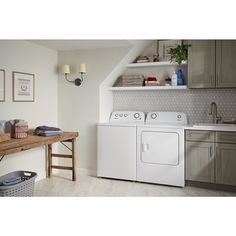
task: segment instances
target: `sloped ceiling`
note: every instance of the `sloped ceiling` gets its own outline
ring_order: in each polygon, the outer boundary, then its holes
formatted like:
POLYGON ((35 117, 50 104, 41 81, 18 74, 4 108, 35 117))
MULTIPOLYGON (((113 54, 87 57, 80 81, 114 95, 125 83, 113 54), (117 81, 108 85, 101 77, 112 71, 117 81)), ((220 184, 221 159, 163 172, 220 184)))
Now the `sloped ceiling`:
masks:
POLYGON ((127 47, 132 45, 132 42, 128 40, 27 40, 27 41, 46 47, 54 50, 61 51, 80 50, 86 50, 99 48, 103 48, 122 47, 127 47))

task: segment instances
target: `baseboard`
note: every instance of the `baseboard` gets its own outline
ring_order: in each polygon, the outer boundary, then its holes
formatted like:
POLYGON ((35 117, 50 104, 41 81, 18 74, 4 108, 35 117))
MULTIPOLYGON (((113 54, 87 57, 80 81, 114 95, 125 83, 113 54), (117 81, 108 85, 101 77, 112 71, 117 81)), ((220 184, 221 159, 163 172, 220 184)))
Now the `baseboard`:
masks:
POLYGON ((191 186, 204 188, 217 190, 221 191, 225 191, 236 192, 236 186, 226 185, 221 184, 209 183, 193 181, 186 180, 186 186, 191 186))
POLYGON ((81 175, 79 174, 83 175, 96 176, 97 176, 97 171, 96 170, 92 170, 84 168, 76 168, 77 175, 81 175))

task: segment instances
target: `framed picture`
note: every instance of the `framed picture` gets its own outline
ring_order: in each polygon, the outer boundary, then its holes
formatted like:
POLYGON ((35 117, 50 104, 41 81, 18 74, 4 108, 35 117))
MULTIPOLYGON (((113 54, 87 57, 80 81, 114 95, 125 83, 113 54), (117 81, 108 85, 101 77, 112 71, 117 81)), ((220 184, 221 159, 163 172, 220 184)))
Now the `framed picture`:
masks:
POLYGON ((170 61, 171 57, 169 53, 170 52, 170 48, 174 48, 179 45, 181 45, 181 40, 162 40, 164 41, 159 41, 159 60, 162 61, 170 61))
POLYGON ((34 92, 35 88, 34 74, 25 73, 21 72, 13 72, 13 101, 18 102, 33 102, 34 100, 34 92))
POLYGON ((5 70, 1 69, 0 70, 0 102, 5 101, 5 70))

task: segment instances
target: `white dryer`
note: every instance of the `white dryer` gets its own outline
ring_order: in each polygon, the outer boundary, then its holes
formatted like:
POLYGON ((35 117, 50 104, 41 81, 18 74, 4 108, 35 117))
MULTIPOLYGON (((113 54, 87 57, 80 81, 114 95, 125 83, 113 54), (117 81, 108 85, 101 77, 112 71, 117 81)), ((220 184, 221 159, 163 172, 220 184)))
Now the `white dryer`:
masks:
POLYGON ((146 182, 178 186, 182 187, 185 185, 184 170, 184 126, 187 125, 187 119, 185 113, 173 112, 148 112, 145 125, 139 125, 137 129, 137 181, 146 182))
POLYGON ((97 168, 97 176, 102 177, 106 177, 110 178, 131 180, 136 181, 136 167, 137 149, 136 145, 137 139, 136 135, 137 133, 137 124, 144 124, 145 116, 144 112, 134 111, 118 111, 112 113, 110 118, 110 122, 106 123, 100 123, 97 125, 98 145, 97 168))

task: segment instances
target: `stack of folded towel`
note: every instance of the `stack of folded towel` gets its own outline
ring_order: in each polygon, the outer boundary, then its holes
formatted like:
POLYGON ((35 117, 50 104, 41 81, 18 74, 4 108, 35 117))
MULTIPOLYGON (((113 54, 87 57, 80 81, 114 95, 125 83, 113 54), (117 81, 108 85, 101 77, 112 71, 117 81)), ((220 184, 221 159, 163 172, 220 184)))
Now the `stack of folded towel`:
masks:
POLYGON ((0 186, 9 186, 17 184, 21 182, 22 182, 22 180, 20 176, 18 177, 11 178, 9 179, 1 180, 0 182, 0 186))
POLYGON ((139 74, 135 75, 137 74, 132 74, 130 75, 122 75, 122 86, 126 87, 131 86, 143 86, 143 82, 145 78, 144 79, 144 75, 139 74))
POLYGON ((35 129, 35 133, 36 135, 45 136, 53 136, 60 135, 64 132, 61 129, 53 127, 43 126, 39 126, 35 129))

